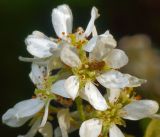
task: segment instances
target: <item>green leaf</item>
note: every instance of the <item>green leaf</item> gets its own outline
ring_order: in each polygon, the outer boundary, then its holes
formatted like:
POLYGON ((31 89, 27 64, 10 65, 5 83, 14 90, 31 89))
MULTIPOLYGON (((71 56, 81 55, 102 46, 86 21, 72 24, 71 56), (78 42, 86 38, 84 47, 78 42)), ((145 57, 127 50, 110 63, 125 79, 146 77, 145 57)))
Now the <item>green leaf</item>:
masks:
POLYGON ((145 137, 160 137, 160 120, 152 120, 149 124, 146 130, 145 137))

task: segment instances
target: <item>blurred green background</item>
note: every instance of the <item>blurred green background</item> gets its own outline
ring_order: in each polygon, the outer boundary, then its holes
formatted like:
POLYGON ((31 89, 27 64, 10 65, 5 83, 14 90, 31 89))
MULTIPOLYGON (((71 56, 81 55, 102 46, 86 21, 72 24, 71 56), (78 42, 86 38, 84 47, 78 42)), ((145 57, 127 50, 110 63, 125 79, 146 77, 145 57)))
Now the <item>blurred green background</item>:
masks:
MULTIPOLYGON (((28 34, 31 34, 33 30, 38 30, 43 32, 47 35, 56 37, 51 21, 51 13, 53 8, 60 4, 67 3, 71 8, 73 13, 74 19, 74 29, 76 29, 79 25, 85 28, 90 18, 90 11, 93 5, 99 9, 100 17, 96 22, 97 29, 99 33, 103 33, 105 30, 109 29, 111 33, 115 36, 116 40, 120 40, 124 36, 129 35, 142 34, 146 34, 150 37, 152 41, 151 48, 155 48, 157 52, 159 50, 160 42, 160 0, 0 0, 0 47, 1 51, 0 55, 1 59, 0 75, 1 81, 0 109, 1 115, 10 107, 22 100, 30 98, 33 92, 34 88, 33 84, 30 81, 28 74, 30 70, 30 64, 21 62, 18 60, 18 56, 31 56, 27 52, 25 47, 24 40, 28 34)), ((11 128, 1 124, 0 131, 0 137, 15 137, 19 134, 26 133, 28 129, 25 126, 21 128, 11 128)), ((127 128, 129 134, 133 134, 137 137, 142 137, 142 132, 140 129, 138 122, 132 122, 132 125, 127 128)), ((158 91, 160 88, 160 86, 158 85, 158 91)), ((155 99, 159 100, 159 96, 155 99)), ((142 92, 142 96, 146 97, 145 96, 142 92)), ((147 60, 152 62, 154 59, 152 60, 147 60)), ((144 53, 143 50, 139 51, 144 53)))

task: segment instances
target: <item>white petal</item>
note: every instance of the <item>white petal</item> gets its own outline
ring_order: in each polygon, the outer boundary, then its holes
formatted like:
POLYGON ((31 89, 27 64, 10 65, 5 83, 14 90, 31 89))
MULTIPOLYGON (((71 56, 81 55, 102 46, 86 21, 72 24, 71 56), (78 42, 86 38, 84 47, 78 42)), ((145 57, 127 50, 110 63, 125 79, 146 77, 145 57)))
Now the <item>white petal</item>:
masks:
POLYGON ((26 135, 18 135, 18 137, 34 137, 36 134, 40 125, 40 119, 39 119, 35 121, 31 128, 26 135))
POLYGON ((31 117, 27 117, 18 119, 16 118, 16 114, 17 112, 13 109, 12 108, 8 110, 7 111, 2 117, 2 122, 7 125, 11 127, 19 127, 26 123, 31 117))
POLYGON ((140 79, 134 76, 132 76, 128 74, 124 74, 124 76, 128 79, 129 83, 127 86, 130 87, 137 87, 144 83, 148 82, 147 81, 143 79, 140 79))
POLYGON ((95 47, 97 43, 98 36, 93 36, 95 37, 92 37, 84 47, 84 50, 88 52, 94 51, 93 50, 95 47))
POLYGON ((92 31, 92 35, 93 37, 98 35, 97 30, 95 24, 92 31))
POLYGON ((91 18, 86 29, 84 33, 87 38, 91 33, 94 27, 94 23, 97 18, 99 17, 98 10, 96 7, 93 7, 91 11, 91 18))
POLYGON ((125 137, 119 128, 114 124, 110 127, 109 132, 109 137, 125 137))
POLYGON ((111 70, 97 77, 97 81, 103 86, 110 89, 113 88, 117 88, 132 87, 136 87, 141 85, 141 84, 146 82, 146 80, 140 79, 137 78, 128 74, 124 74, 119 72, 115 70, 111 70))
POLYGON ((39 31, 36 30, 32 32, 32 35, 40 38, 47 38, 48 40, 48 37, 43 33, 39 31))
POLYGON ((59 125, 61 130, 62 136, 63 137, 68 137, 68 130, 70 127, 70 119, 69 110, 68 109, 64 109, 60 111, 59 111, 57 115, 59 125))
POLYGON ((122 88, 126 87, 129 83, 128 78, 124 77, 126 76, 121 73, 115 70, 110 70, 112 71, 109 71, 97 77, 97 81, 103 86, 110 89, 115 88, 122 88))
POLYGON ((65 82, 65 88, 68 95, 74 100, 78 95, 79 85, 79 81, 77 76, 70 76, 65 82))
POLYGON ((112 36, 108 30, 104 33, 105 34, 100 35, 100 40, 103 44, 107 46, 107 47, 114 48, 117 46, 117 43, 113 36, 112 36))
POLYGON ((112 68, 117 69, 122 67, 128 63, 128 58, 124 51, 123 51, 119 49, 113 49, 113 51, 112 49, 110 53, 109 51, 109 54, 102 60, 105 61, 107 65, 108 65, 112 68))
POLYGON ((91 119, 83 122, 80 128, 79 133, 80 137, 98 137, 100 135, 102 128, 102 121, 99 120, 99 119, 93 118, 95 119, 91 119))
POLYGON ((41 123, 40 127, 43 128, 44 127, 46 123, 48 118, 48 114, 49 110, 50 100, 48 100, 45 105, 45 108, 43 118, 41 122, 41 123))
POLYGON ((42 33, 40 32, 34 31, 32 35, 29 35, 25 40, 25 44, 26 42, 28 52, 34 56, 39 58, 43 58, 51 56, 53 54, 50 51, 51 47, 52 49, 56 49, 57 48, 57 44, 49 39, 49 38, 42 33))
POLYGON ((157 102, 152 100, 138 100, 140 101, 135 101, 127 105, 123 108, 124 113, 125 113, 123 117, 123 118, 133 120, 138 120, 144 118, 149 117, 157 112, 159 108, 159 106, 157 102))
POLYGON ((81 65, 81 62, 77 54, 73 52, 73 51, 66 47, 64 47, 61 52, 61 53, 60 57, 63 62, 67 65, 71 67, 77 67, 81 65))
POLYGON ((11 108, 2 116, 2 120, 6 125, 14 127, 18 127, 24 124, 27 120, 33 116, 38 112, 44 107, 44 102, 42 101, 38 98, 34 99, 31 99, 23 101, 22 101, 18 103, 12 108, 11 108))
POLYGON ((109 102, 113 103, 116 102, 120 95, 121 89, 111 89, 107 91, 108 93, 107 94, 109 101, 109 102))
POLYGON ((38 131, 44 136, 42 137, 53 137, 53 128, 51 123, 49 122, 47 122, 44 127, 39 129, 38 131))
POLYGON ((108 106, 105 99, 104 98, 99 91, 95 85, 90 82, 88 82, 87 84, 86 82, 84 93, 86 96, 90 104, 96 109, 102 111, 106 110, 108 107, 108 106))
MULTIPOLYGON (((103 34, 98 36, 95 36, 96 39, 94 40, 98 40, 97 41, 93 43, 92 41, 92 43, 90 42, 86 45, 88 46, 86 50, 87 51, 88 49, 88 52, 92 52, 89 55, 90 59, 95 60, 102 60, 112 49, 116 47, 117 44, 115 40, 111 34, 110 35, 109 31, 107 31, 103 34)), ((91 40, 93 41, 92 39, 94 39, 94 36, 91 40)))
POLYGON ((62 32, 65 32, 63 33, 67 34, 72 32, 72 26, 73 18, 71 10, 68 5, 64 4, 59 6, 58 7, 53 9, 52 14, 52 23, 56 33, 58 37, 63 38, 63 36, 62 32))
POLYGON ((37 65, 38 64, 32 63, 30 75, 29 73, 29 76, 33 83, 37 85, 38 88, 42 88, 42 84, 44 80, 44 78, 47 72, 46 71, 46 67, 37 65))
POLYGON ((36 99, 31 99, 22 101, 16 104, 13 108, 14 109, 15 109, 17 113, 16 114, 17 118, 21 118, 35 115, 35 114, 41 110, 44 106, 44 101, 39 99, 40 98, 34 98, 36 99))
POLYGON ((70 98, 70 97, 67 93, 65 87, 64 88, 65 82, 67 80, 60 80, 56 82, 52 85, 51 90, 52 93, 59 95, 66 98, 70 98))

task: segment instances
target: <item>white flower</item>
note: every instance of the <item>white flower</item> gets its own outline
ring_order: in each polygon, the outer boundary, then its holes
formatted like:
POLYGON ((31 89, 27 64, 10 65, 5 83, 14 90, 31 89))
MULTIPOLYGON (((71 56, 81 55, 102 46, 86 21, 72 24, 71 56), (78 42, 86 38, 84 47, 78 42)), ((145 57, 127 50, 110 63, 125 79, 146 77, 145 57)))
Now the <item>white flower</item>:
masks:
POLYGON ((59 57, 61 50, 63 46, 67 46, 69 42, 69 44, 76 47, 76 46, 77 45, 72 43, 73 38, 75 42, 76 39, 76 43, 83 42, 87 41, 86 37, 88 37, 91 33, 94 27, 94 22, 98 16, 99 16, 98 11, 94 6, 92 9, 91 14, 91 18, 85 31, 85 32, 80 28, 78 29, 76 33, 72 34, 72 28, 73 18, 71 10, 68 5, 64 4, 59 6, 58 7, 53 9, 52 14, 52 23, 58 38, 63 39, 59 41, 58 39, 49 38, 41 32, 37 31, 32 31, 34 32, 25 39, 26 46, 27 44, 27 49, 30 54, 34 56, 34 58, 28 58, 20 57, 18 58, 22 61, 31 62, 41 65, 47 64, 50 68, 50 69, 54 69, 62 67, 62 65, 59 59, 59 57))
POLYGON ((106 31, 104 34, 95 36, 84 46, 84 50, 88 52, 89 52, 89 56, 90 60, 104 61, 109 67, 109 68, 113 68, 109 71, 108 71, 97 77, 97 81, 102 85, 107 88, 111 89, 115 88, 134 87, 140 86, 142 83, 146 82, 146 80, 140 79, 137 78, 128 74, 124 74, 112 69, 118 69, 122 67, 128 63, 128 58, 124 51, 123 51, 119 49, 113 49, 115 48, 117 44, 113 37, 109 32, 110 31, 106 31))
MULTIPOLYGON (((119 114, 122 118, 132 120, 139 120, 143 118, 149 117, 156 113, 158 111, 159 107, 158 103, 154 101, 150 100, 140 100, 138 101, 134 101, 129 104, 125 106, 121 109, 121 114, 119 114)), ((101 128, 103 124, 102 120, 100 119, 94 118, 83 122, 80 128, 79 135, 80 133, 80 137, 97 137, 99 136, 101 132, 101 128)), ((123 133, 121 131, 116 125, 113 121, 109 128, 109 137, 124 137, 123 133)))
MULTIPOLYGON (((67 97, 67 95, 63 89, 62 88, 64 84, 62 82, 62 87, 61 85, 61 81, 58 82, 51 85, 50 86, 52 87, 47 87, 46 80, 47 75, 48 77, 48 71, 46 67, 37 65, 38 64, 32 64, 32 69, 29 75, 32 81, 37 87, 38 92, 36 94, 36 98, 25 100, 18 103, 12 108, 11 108, 3 115, 2 120, 6 125, 13 127, 18 127, 22 126, 25 122, 32 118, 39 112, 43 109, 44 109, 44 113, 41 122, 41 124, 39 124, 39 127, 44 127, 46 124, 48 117, 48 113, 50 101, 52 100, 54 96, 53 93, 62 94, 62 95, 67 97), (58 87, 59 86, 61 87, 58 87)), ((29 131, 28 135, 29 134, 33 134, 33 130, 31 130, 31 133, 29 131)))
MULTIPOLYGON (((66 40, 67 40, 67 35, 71 33, 72 33, 73 19, 72 11, 71 10, 68 5, 64 4, 59 6, 58 7, 53 9, 52 14, 52 23, 56 33, 58 37, 63 39, 66 40)), ((83 35, 83 37, 88 37, 91 33, 94 27, 94 23, 95 21, 98 17, 99 16, 98 11, 94 6, 91 11, 91 18, 85 31, 83 35)))
MULTIPOLYGON (((84 72, 84 74, 78 76, 77 74, 73 75, 66 79, 65 83, 65 87, 66 91, 68 94, 73 100, 79 95, 83 98, 90 102, 93 106, 95 108, 99 110, 104 110, 108 108, 107 104, 105 100, 99 91, 93 83, 93 82, 88 76, 88 78, 86 77, 87 73, 84 72), (85 76, 83 85, 84 83, 84 89, 83 87, 80 93, 80 88, 79 88, 82 83, 81 84, 82 80, 80 77, 83 75, 85 76)), ((79 70, 81 70, 82 64, 81 60, 80 59, 76 53, 74 52, 69 48, 66 47, 62 49, 61 56, 62 61, 66 64, 72 68, 76 68, 80 69, 76 72, 79 73, 79 70)))
MULTIPOLYGON (((114 65, 117 69, 117 66, 121 67, 126 64, 126 61, 123 61, 125 57, 127 61, 128 59, 124 52, 120 50, 116 49, 108 50, 111 49, 107 47, 102 44, 102 48, 103 47, 105 47, 104 49, 97 49, 95 54, 95 52, 94 51, 89 53, 89 58, 85 57, 85 59, 83 58, 84 57, 80 58, 79 57, 75 51, 68 47, 64 47, 61 52, 61 59, 64 63, 70 67, 74 75, 73 75, 66 79, 65 86, 66 91, 70 97, 74 100, 79 95, 84 99, 90 102, 91 105, 96 109, 100 110, 104 110, 108 107, 103 97, 100 93, 98 89, 94 86, 94 81, 96 80, 102 85, 107 88, 112 89, 122 88, 127 87, 135 87, 140 85, 146 81, 142 80, 128 74, 123 74, 118 71, 112 69, 113 65, 109 66, 108 62, 104 62, 103 58, 110 56, 110 62, 114 62, 111 64, 116 64, 114 65), (107 70, 102 69, 106 66, 109 67, 107 70), (96 58, 93 61, 93 57, 98 57, 96 58), (117 58, 118 60, 115 59, 117 58)), ((101 47, 100 45, 97 45, 96 48, 101 47)))
MULTIPOLYGON (((34 32, 25 39, 25 44, 26 42, 28 52, 35 57, 40 58, 44 58, 49 57, 53 55, 53 53, 51 53, 51 50, 54 51, 58 50, 60 46, 57 42, 59 41, 56 39, 51 39, 49 38, 41 32, 37 31, 32 31, 34 32)), ((72 28, 73 18, 71 10, 68 5, 64 4, 59 6, 58 7, 53 9, 52 14, 52 20, 53 26, 58 37, 63 39, 64 40, 70 41, 69 39, 67 40, 67 35, 68 35, 72 32, 72 28)), ((91 33, 93 29, 94 25, 94 22, 99 15, 97 9, 94 7, 93 6, 91 13, 91 18, 87 27, 83 35, 83 39, 84 37, 88 37, 91 33)))

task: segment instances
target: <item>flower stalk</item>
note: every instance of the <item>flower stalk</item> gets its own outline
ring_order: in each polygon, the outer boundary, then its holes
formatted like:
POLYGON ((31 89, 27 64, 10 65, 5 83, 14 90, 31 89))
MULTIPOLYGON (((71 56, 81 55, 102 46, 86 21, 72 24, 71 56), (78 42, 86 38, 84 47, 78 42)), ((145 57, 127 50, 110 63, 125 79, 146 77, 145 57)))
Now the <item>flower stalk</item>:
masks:
POLYGON ((81 121, 84 121, 85 119, 85 114, 83 106, 82 99, 79 97, 77 97, 75 101, 76 101, 77 110, 78 110, 81 121))

